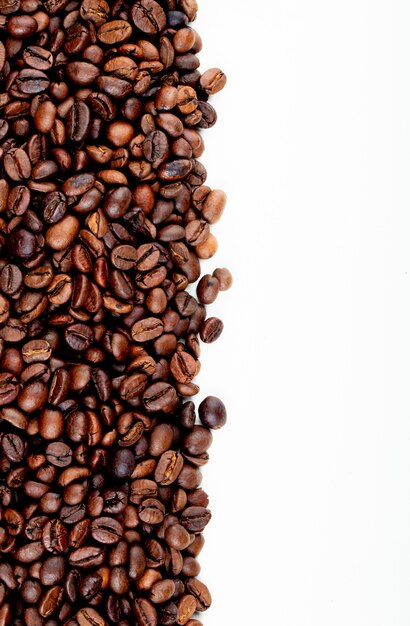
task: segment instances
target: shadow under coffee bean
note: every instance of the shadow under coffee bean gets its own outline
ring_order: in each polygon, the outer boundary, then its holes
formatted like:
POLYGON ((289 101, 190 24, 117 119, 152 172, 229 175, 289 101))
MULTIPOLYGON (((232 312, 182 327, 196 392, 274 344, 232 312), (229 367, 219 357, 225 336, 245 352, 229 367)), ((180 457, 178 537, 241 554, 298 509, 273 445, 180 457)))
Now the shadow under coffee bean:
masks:
POLYGON ((197 14, 197 0, 45 0, 0 0, 0 403, 0 626, 118 626, 201 625, 199 614, 211 606, 211 594, 199 577, 203 533, 211 517, 200 468, 208 462, 213 433, 227 422, 224 403, 213 395, 202 400, 197 414, 193 398, 200 391, 194 380, 200 369, 201 343, 213 343, 223 332, 222 320, 208 315, 206 307, 233 284, 229 269, 219 268, 201 278, 200 260, 212 258, 218 245, 210 227, 221 218, 227 201, 224 192, 206 186, 207 172, 199 160, 205 148, 201 130, 212 127, 218 118, 209 98, 224 88, 226 77, 218 67, 199 72, 200 37, 190 24, 197 14), (187 291, 196 283, 196 298, 187 291))

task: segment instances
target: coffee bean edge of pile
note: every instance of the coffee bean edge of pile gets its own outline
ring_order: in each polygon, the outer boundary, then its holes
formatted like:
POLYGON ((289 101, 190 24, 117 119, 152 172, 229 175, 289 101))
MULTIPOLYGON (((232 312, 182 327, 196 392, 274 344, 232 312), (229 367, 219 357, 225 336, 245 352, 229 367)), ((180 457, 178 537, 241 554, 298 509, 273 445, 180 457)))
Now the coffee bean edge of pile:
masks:
POLYGON ((213 126, 218 118, 209 98, 224 88, 226 77, 218 67, 199 72, 200 35, 191 27, 198 9, 196 0, 82 0, 0 0, 0 626, 139 626, 174 625, 201 626, 200 614, 211 606, 211 593, 201 580, 198 556, 204 544, 203 532, 211 518, 208 496, 202 488, 201 467, 208 463, 213 431, 226 424, 226 409, 219 397, 207 396, 196 409, 192 399, 200 390, 194 380, 200 369, 201 343, 213 343, 223 332, 222 320, 208 316, 206 307, 232 285, 232 276, 225 267, 201 276, 201 259, 211 259, 218 247, 210 228, 221 218, 226 202, 225 193, 206 185, 207 171, 199 160, 204 150, 202 131, 213 126))

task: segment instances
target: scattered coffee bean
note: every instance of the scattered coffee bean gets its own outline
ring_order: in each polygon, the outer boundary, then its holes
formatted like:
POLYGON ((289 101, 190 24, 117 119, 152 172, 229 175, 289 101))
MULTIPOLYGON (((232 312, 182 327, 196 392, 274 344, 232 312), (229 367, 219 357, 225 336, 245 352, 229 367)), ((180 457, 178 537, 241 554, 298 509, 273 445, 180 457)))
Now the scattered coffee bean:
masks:
POLYGON ((201 625, 194 615, 212 605, 209 590, 198 578, 200 568, 197 558, 203 545, 203 531, 211 518, 200 468, 208 462, 213 431, 226 424, 226 410, 221 400, 209 395, 199 406, 199 424, 192 398, 200 390, 194 380, 200 369, 200 340, 209 344, 221 335, 223 322, 207 315, 206 307, 233 283, 229 270, 220 268, 201 278, 200 260, 212 258, 218 246, 210 227, 221 218, 227 200, 224 192, 206 187, 207 169, 198 161, 205 149, 201 131, 214 125, 218 116, 208 98, 222 89, 227 77, 216 67, 200 73, 198 54, 203 44, 191 24, 197 14, 197 0, 135 0, 109 3, 105 0, 0 0, 0 23, 5 35, 0 42, 0 227, 0 461, 3 473, 0 483, 0 624, 39 626, 110 626, 201 625), (197 280, 196 299, 188 290, 197 280))
POLYGON ((200 404, 198 409, 199 417, 202 423, 209 428, 214 429, 218 429, 226 424, 227 416, 225 405, 219 398, 212 396, 207 396, 200 404))

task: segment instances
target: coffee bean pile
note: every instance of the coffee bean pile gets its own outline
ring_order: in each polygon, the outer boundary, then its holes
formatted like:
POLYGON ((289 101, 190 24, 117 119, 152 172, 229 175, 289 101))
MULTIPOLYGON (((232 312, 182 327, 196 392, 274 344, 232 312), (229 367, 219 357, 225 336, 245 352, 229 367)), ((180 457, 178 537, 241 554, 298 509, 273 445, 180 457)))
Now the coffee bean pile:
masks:
POLYGON ((207 98, 222 89, 227 79, 219 68, 199 72, 200 37, 188 24, 196 18, 197 0, 44 0, 0 0, 0 626, 201 625, 195 615, 211 606, 210 591, 197 577, 204 530, 211 517, 207 495, 201 488, 201 466, 207 463, 213 430, 224 426, 227 412, 221 400, 209 395, 198 407, 198 419, 192 398, 200 391, 194 380, 200 368, 200 342, 213 343, 224 329, 221 319, 207 316, 206 306, 231 285, 232 277, 226 268, 201 277, 200 260, 212 257, 218 244, 209 227, 220 219, 226 203, 225 193, 205 186, 206 170, 198 160, 205 149, 200 131, 214 125, 217 114, 207 98), (196 283, 196 298, 187 287, 196 283))

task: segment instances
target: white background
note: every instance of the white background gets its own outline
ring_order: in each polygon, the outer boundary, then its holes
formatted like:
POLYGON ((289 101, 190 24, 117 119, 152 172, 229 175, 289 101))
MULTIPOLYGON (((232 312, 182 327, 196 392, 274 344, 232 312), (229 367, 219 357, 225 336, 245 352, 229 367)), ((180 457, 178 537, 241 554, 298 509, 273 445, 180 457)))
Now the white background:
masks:
POLYGON ((229 426, 215 435, 210 464, 204 469, 204 488, 209 492, 214 516, 206 534, 207 544, 201 556, 202 577, 211 587, 215 603, 204 619, 205 626, 407 626, 410 622, 410 185, 410 3, 406 0, 202 0, 196 27, 203 37, 202 68, 221 66, 229 76, 228 88, 211 100, 219 112, 219 123, 204 136, 208 148, 202 160, 208 169, 208 184, 225 189, 230 199, 223 221, 214 228, 221 248, 208 267, 229 266, 235 274, 235 289, 220 296, 209 312, 223 317, 227 326, 219 342, 202 349, 201 395, 222 395, 229 409, 229 426))

